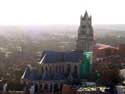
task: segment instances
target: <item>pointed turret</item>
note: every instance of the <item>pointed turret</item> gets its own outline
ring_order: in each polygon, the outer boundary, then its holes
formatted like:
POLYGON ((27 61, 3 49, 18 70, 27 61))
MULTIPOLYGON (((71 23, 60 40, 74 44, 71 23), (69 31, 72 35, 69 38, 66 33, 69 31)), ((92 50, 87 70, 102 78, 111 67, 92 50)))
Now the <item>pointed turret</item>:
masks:
POLYGON ((88 13, 86 9, 84 16, 84 18, 88 18, 88 16, 89 18, 88 13))

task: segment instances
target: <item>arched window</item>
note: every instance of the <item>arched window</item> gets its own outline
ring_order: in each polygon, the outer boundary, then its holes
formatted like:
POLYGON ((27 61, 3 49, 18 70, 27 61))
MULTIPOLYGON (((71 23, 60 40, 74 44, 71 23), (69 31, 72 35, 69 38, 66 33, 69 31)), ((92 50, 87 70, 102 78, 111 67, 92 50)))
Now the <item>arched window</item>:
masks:
POLYGON ((64 65, 62 65, 61 67, 63 74, 64 72, 64 65))
POLYGON ((78 69, 76 64, 74 67, 75 74, 76 73, 78 73, 78 69))
POLYGON ((59 67, 59 72, 61 72, 61 65, 59 65, 59 66, 58 69, 59 67))
POLYGON ((48 91, 52 92, 53 87, 51 83, 50 85, 50 90, 48 91))
POLYGON ((48 71, 47 65, 45 68, 45 71, 48 71))
POLYGON ((52 72, 52 69, 50 65, 49 68, 49 72, 52 72))
POLYGON ((41 67, 41 71, 43 74, 44 69, 43 71, 43 67, 41 67))
POLYGON ((58 65, 56 65, 56 72, 58 72, 58 65))
POLYGON ((73 76, 74 78, 78 78, 78 68, 76 64, 73 69, 73 76))
POLYGON ((71 71, 71 67, 70 64, 67 64, 67 72, 70 72, 71 71))
POLYGON ((65 75, 67 78, 70 72, 71 72, 71 68, 70 64, 67 64, 66 73, 65 71, 65 75))

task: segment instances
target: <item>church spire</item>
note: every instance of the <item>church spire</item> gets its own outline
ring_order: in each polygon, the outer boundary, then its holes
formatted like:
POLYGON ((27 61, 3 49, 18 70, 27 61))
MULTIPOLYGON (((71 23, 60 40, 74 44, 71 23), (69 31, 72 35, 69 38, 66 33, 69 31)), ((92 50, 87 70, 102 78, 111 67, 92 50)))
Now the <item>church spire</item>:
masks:
POLYGON ((88 13, 86 9, 84 16, 84 18, 88 18, 88 13))
POLYGON ((81 16, 79 29, 78 30, 78 36, 76 46, 76 50, 82 52, 86 52, 94 50, 93 49, 93 28, 91 22, 91 16, 88 15, 87 11, 85 11, 85 13, 83 17, 81 16))

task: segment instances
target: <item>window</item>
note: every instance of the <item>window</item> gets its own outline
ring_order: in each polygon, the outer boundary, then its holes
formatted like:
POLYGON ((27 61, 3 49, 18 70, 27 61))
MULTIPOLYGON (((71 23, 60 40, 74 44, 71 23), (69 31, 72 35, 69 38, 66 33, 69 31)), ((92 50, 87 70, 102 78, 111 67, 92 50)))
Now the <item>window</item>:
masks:
POLYGON ((64 65, 60 66, 62 67, 62 71, 64 74, 64 65))
POLYGON ((78 78, 78 69, 76 64, 74 67, 73 74, 74 79, 75 78, 78 78))
POLYGON ((45 71, 48 71, 47 65, 45 68, 45 71))
POLYGON ((56 65, 56 72, 58 72, 58 65, 56 65))
POLYGON ((71 68, 70 64, 67 64, 67 72, 69 72, 70 74, 71 68))
POLYGON ((52 72, 52 69, 50 65, 49 67, 49 71, 52 72))
POLYGON ((61 72, 61 65, 59 65, 59 72, 61 72))

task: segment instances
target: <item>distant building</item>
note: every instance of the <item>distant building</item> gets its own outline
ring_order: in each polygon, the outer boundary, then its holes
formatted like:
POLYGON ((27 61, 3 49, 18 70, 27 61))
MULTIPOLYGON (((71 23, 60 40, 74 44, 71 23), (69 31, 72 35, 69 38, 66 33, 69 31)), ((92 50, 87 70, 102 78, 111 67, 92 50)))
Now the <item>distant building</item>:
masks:
POLYGON ((125 44, 119 44, 118 47, 118 52, 120 56, 124 57, 125 55, 125 44))
POLYGON ((100 73, 101 74, 101 78, 103 81, 110 82, 112 81, 112 77, 109 75, 117 75, 118 78, 118 76, 117 71, 125 67, 125 60, 124 58, 125 54, 124 56, 125 46, 123 44, 118 46, 119 47, 114 47, 109 45, 97 43, 94 47, 94 62, 93 66, 94 64, 94 69, 100 73), (115 73, 113 73, 114 71, 115 69, 115 73))
POLYGON ((119 48, 108 45, 99 43, 95 43, 97 44, 94 46, 94 55, 96 59, 101 58, 108 57, 109 56, 118 54, 118 49, 119 48))

